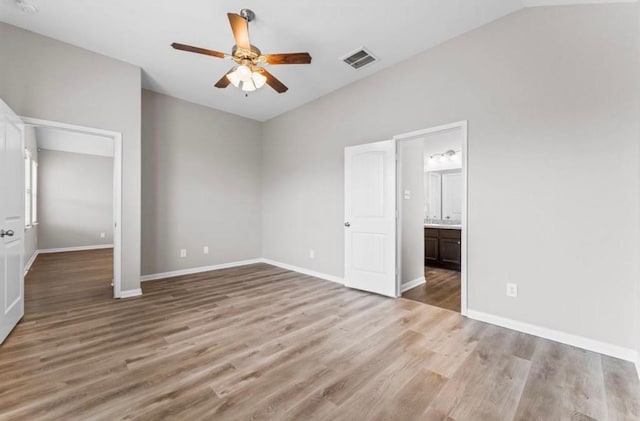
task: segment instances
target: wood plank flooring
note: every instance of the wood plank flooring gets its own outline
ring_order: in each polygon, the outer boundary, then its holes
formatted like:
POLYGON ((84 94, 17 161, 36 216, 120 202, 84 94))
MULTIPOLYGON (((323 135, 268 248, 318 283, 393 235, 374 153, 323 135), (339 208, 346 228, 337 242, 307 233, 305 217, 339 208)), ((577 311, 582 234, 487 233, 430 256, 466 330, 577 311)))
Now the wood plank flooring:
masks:
POLYGON ((464 318, 454 312, 403 299, 394 300, 344 288, 336 284, 262 264, 143 283, 144 296, 119 301, 110 298, 110 256, 103 251, 41 256, 26 280, 27 315, 0 348, 0 420, 153 420, 157 419, 382 420, 640 420, 640 386, 632 364, 579 349, 464 318))
POLYGON ((461 309, 461 274, 457 271, 439 268, 429 267, 425 267, 425 275, 426 283, 404 292, 401 297, 411 300, 431 305, 460 313, 461 309))

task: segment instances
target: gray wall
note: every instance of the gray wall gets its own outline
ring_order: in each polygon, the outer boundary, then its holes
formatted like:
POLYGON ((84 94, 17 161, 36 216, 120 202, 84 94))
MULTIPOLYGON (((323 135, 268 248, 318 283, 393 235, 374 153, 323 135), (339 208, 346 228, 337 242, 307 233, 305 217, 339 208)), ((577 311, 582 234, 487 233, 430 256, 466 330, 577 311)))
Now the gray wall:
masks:
POLYGON ((142 274, 152 274, 188 268, 200 267, 261 257, 261 159, 261 123, 145 90, 142 95, 143 112, 142 197, 142 274), (179 253, 182 248, 187 249, 187 258, 180 258, 179 253), (209 246, 209 255, 203 254, 203 246, 209 246))
POLYGON ((510 15, 263 124, 263 257, 333 275, 343 276, 343 147, 388 138, 393 135, 462 120, 469 120, 469 309, 567 332, 632 349, 637 346, 636 298, 632 297, 638 280, 638 177, 639 87, 638 38, 639 23, 637 3, 527 9, 510 15), (504 295, 507 281, 519 284, 519 298, 513 299, 504 295), (309 260, 305 252, 315 248, 316 260, 309 260))
POLYGON ((398 147, 401 176, 401 187, 398 196, 398 200, 401 204, 401 244, 402 256, 401 263, 402 284, 424 277, 424 173, 424 137, 400 141, 398 147), (410 199, 405 199, 404 190, 410 191, 410 199))
MULTIPOLYGON (((26 230, 24 240, 25 253, 24 258, 24 263, 25 267, 38 248, 38 225, 34 225, 26 230)), ((25 147, 31 154, 33 160, 38 161, 37 137, 35 128, 27 126, 25 129, 25 147)))
POLYGON ((65 152, 41 149, 39 156, 39 182, 38 201, 39 221, 38 234, 39 248, 44 249, 104 245, 113 244, 113 158, 108 157, 65 152), (100 238, 100 233, 105 233, 105 238, 100 238))
POLYGON ((19 115, 121 132, 123 137, 122 248, 123 290, 139 289, 140 265, 140 206, 141 196, 140 185, 141 105, 141 75, 138 67, 29 32, 0 22, 0 56, 2 60, 2 70, 0 74, 0 97, 19 115))

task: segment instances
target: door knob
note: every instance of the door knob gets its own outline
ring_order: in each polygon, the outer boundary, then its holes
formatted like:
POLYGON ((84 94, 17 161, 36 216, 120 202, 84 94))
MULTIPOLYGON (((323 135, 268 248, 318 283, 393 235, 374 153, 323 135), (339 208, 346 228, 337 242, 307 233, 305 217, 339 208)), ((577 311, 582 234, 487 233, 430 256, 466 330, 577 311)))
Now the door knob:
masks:
POLYGON ((350 227, 350 223, 349 222, 345 222, 344 225, 346 227, 350 227))
POLYGON ((6 236, 11 237, 14 235, 14 231, 13 230, 9 230, 5 231, 4 230, 0 230, 0 238, 2 238, 6 236))

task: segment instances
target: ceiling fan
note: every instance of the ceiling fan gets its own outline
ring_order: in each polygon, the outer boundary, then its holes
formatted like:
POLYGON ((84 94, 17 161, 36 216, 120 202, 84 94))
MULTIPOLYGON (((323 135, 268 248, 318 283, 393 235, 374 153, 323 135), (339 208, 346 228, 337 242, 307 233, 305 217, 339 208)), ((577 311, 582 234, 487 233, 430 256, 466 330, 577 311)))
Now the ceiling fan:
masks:
POLYGON ((267 84, 280 94, 286 92, 289 88, 260 65, 309 64, 312 59, 308 52, 300 53, 262 54, 260 50, 249 42, 248 23, 255 19, 255 13, 248 9, 242 9, 240 14, 231 13, 227 14, 235 40, 236 44, 232 49, 231 54, 226 54, 221 52, 178 43, 170 44, 174 49, 212 56, 219 58, 231 58, 237 65, 231 69, 214 85, 218 88, 226 88, 230 83, 246 92, 254 91, 267 84))

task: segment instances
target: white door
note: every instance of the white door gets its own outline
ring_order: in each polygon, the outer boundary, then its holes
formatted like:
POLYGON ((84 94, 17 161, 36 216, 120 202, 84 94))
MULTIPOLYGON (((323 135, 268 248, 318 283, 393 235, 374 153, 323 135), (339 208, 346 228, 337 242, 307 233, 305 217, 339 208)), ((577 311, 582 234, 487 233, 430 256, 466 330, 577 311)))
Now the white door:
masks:
POLYGON ((0 343, 2 343, 24 314, 24 274, 23 270, 24 248, 25 170, 24 165, 23 126, 21 121, 4 102, 0 101, 0 343))
POLYGON ((392 297, 396 296, 396 147, 395 140, 390 140, 345 148, 345 283, 347 287, 368 291, 392 297))
POLYGON ((462 176, 460 172, 455 173, 449 173, 443 174, 442 179, 443 205, 443 213, 442 218, 448 220, 462 221, 462 176))

